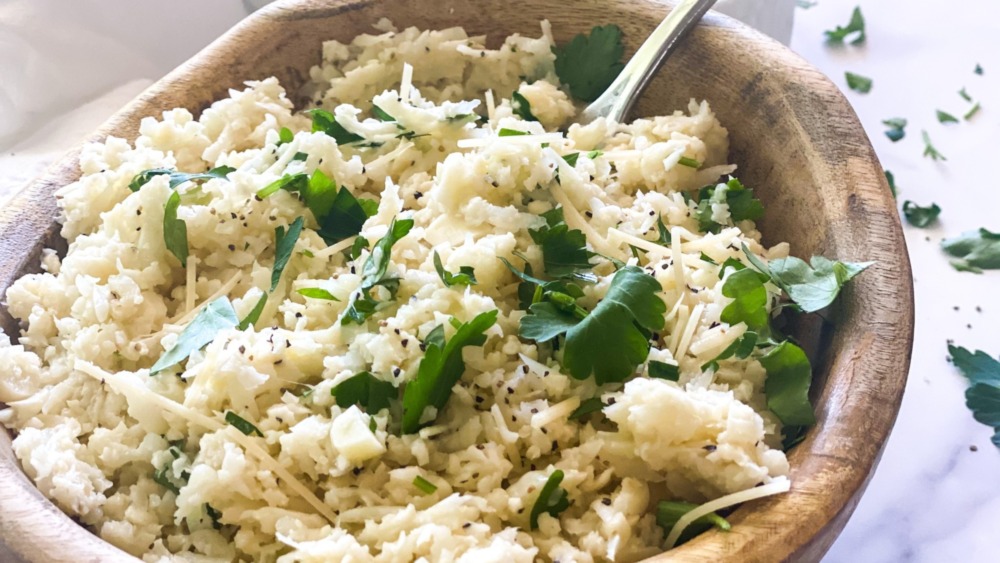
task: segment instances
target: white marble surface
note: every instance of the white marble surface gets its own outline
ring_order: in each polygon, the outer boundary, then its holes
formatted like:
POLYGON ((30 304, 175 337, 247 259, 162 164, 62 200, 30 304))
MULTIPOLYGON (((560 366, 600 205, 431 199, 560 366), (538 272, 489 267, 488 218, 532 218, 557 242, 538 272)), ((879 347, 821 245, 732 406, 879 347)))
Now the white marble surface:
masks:
MULTIPOLYGON (((822 0, 809 10, 798 10, 792 47, 843 86, 845 69, 872 77, 875 85, 869 95, 849 94, 886 168, 895 172, 901 200, 938 203, 944 209, 940 224, 932 229, 905 228, 914 269, 917 309, 916 341, 911 374, 899 419, 880 466, 850 523, 827 555, 826 561, 894 562, 899 561, 995 561, 999 558, 993 541, 1000 514, 1000 455, 989 441, 991 430, 974 422, 963 404, 964 381, 946 360, 946 338, 965 346, 1000 353, 993 326, 1000 322, 1000 300, 990 293, 1000 283, 1000 271, 977 275, 954 272, 938 249, 940 238, 983 226, 1000 231, 1000 190, 990 172, 1000 141, 1000 105, 994 106, 1000 86, 1000 2, 977 0, 954 0, 945 5, 931 0, 822 0), (859 2, 869 23, 867 46, 831 49, 823 43, 822 31, 846 20, 859 2), (968 106, 956 93, 963 85, 984 109, 970 124, 938 125, 933 112, 939 108, 959 116, 968 106), (910 119, 906 139, 894 144, 885 139, 881 119, 898 116, 910 119), (948 161, 939 164, 921 157, 920 129, 926 129, 948 161), (984 66, 984 76, 972 74, 977 62, 984 66)), ((151 1, 115 0, 0 0, 0 195, 0 202, 137 93, 245 15, 243 4, 236 0, 214 0, 210 5, 196 0, 173 0, 171 10, 151 1), (126 6, 158 14, 145 22, 128 20, 126 6), (41 30, 48 42, 38 42, 32 30, 41 30), (105 19, 92 17, 96 12, 110 15, 105 19), (198 5, 198 18, 188 17, 198 5)), ((0 545, 0 561, 9 561, 0 545)), ((791 0, 772 0, 775 7, 791 0)))

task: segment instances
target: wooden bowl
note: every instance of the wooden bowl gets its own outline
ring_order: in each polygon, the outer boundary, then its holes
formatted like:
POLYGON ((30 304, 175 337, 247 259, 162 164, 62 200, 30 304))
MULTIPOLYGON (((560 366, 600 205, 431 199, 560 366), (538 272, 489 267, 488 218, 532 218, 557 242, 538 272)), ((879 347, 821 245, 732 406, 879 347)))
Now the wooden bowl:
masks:
MULTIPOLYGON (((876 265, 851 283, 830 315, 836 324, 799 330, 798 339, 814 341, 814 395, 818 422, 803 443, 790 452, 792 492, 743 505, 731 515, 731 533, 709 532, 656 560, 687 561, 749 561, 816 560, 825 552, 851 515, 876 465, 899 408, 911 353, 913 312, 911 274, 896 207, 875 154, 851 106, 828 79, 782 45, 726 17, 710 14, 669 60, 638 104, 635 116, 663 114, 685 106, 689 98, 707 99, 731 135, 731 161, 739 165, 739 177, 763 199, 767 212, 760 226, 767 242, 790 241, 794 255, 806 257, 816 254, 856 261, 876 260, 876 265)), ((650 0, 442 0, 299 0, 280 3, 256 13, 155 85, 110 119, 90 139, 97 141, 109 135, 135 139, 140 119, 179 106, 198 112, 246 80, 276 75, 291 93, 296 91, 320 56, 320 41, 333 38, 347 42, 384 16, 400 25, 427 28, 463 26, 472 34, 488 34, 494 44, 510 33, 538 34, 538 21, 547 17, 559 42, 596 24, 615 23, 622 27, 631 52, 667 13, 669 6, 650 0)), ((8 434, 0 432, 0 533, 7 544, 30 561, 136 561, 72 521, 32 487, 12 454, 8 434)), ((68 154, 0 211, 0 293, 22 274, 37 270, 42 248, 64 248, 54 221, 57 211, 52 191, 78 178, 78 149, 68 154)), ((18 325, 2 310, 0 322, 8 334, 17 334, 18 325)))

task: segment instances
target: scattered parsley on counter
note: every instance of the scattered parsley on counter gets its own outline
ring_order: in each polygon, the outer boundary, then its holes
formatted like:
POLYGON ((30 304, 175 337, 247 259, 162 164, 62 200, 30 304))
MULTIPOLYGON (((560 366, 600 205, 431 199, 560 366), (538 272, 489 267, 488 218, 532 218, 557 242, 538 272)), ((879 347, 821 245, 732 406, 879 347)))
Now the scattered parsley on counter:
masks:
POLYGON ((811 0, 796 0, 796 7, 803 9, 809 9, 817 5, 819 1, 811 0))
POLYGON ((477 285, 473 267, 469 266, 459 266, 459 274, 453 274, 445 270, 439 255, 436 250, 433 255, 433 260, 434 266, 440 278, 446 287, 477 285))
POLYGON ((936 116, 938 121, 942 124, 955 123, 959 123, 959 119, 952 115, 944 111, 940 110, 936 110, 936 116))
POLYGON ((991 441, 1000 448, 1000 362, 984 352, 978 350, 974 353, 964 348, 949 344, 948 349, 954 364, 969 381, 970 386, 966 391, 966 403, 976 420, 994 428, 995 433, 991 441))
POLYGON ((885 169, 884 173, 893 198, 897 198, 897 188, 895 184, 894 177, 893 173, 885 169))
POLYGON ((982 75, 984 74, 983 67, 979 64, 977 63, 974 69, 974 73, 978 75, 982 75))
POLYGON ((905 134, 905 128, 908 122, 905 118, 896 117, 884 120, 881 122, 889 128, 885 131, 885 135, 893 142, 896 142, 904 138, 905 134))
POLYGON ((946 161, 948 159, 934 147, 926 130, 922 130, 922 136, 925 147, 923 154, 923 156, 928 157, 934 160, 946 161))
POLYGON ((963 87, 958 93, 963 99, 964 100, 971 103, 973 100, 971 96, 967 93, 965 88, 963 87))
POLYGON ((174 190, 168 198, 165 204, 163 222, 162 224, 165 248, 179 260, 182 266, 186 268, 189 251, 186 223, 183 219, 178 219, 177 214, 181 201, 180 194, 174 190))
POLYGON ((852 13, 850 20, 846 26, 838 26, 834 29, 825 31, 827 44, 843 44, 850 36, 854 35, 853 39, 849 40, 851 45, 862 45, 866 40, 865 20, 859 7, 855 7, 852 13))
POLYGON ((956 258, 950 262, 956 270, 980 273, 985 269, 1000 269, 1000 233, 994 233, 982 228, 977 231, 966 232, 957 237, 946 239, 941 242, 942 249, 948 254, 956 258))
POLYGON ((557 516, 569 507, 570 503, 566 490, 559 486, 564 478, 564 471, 558 470, 554 470, 542 488, 531 510, 529 517, 530 530, 534 530, 538 528, 538 521, 541 514, 546 513, 554 517, 557 516))
POLYGON ((248 436, 255 435, 263 437, 262 433, 256 426, 232 411, 227 411, 225 414, 225 421, 242 433, 248 436))
POLYGON ((929 207, 922 207, 909 200, 904 201, 902 209, 907 222, 915 227, 924 228, 937 220, 941 212, 941 208, 936 204, 932 203, 929 207))
MULTIPOLYGON (((657 504, 656 523, 668 534, 680 519, 680 518, 700 505, 681 501, 662 501, 657 504)), ((712 512, 693 521, 682 533, 675 545, 679 545, 688 541, 713 527, 723 531, 729 531, 731 527, 728 521, 716 513, 712 512)))
POLYGON ((847 71, 849 72, 845 72, 845 76, 847 84, 850 89, 860 93, 866 94, 871 91, 873 84, 873 79, 854 73, 847 71))
POLYGON ((530 102, 521 94, 518 91, 512 92, 511 103, 513 113, 525 121, 539 121, 536 116, 532 112, 530 102))
POLYGON ((169 175, 169 188, 174 189, 183 184, 190 181, 200 183, 210 179, 228 179, 228 174, 236 170, 235 168, 224 166, 220 166, 203 173, 185 173, 176 171, 172 169, 163 168, 146 170, 133 177, 129 184, 129 189, 133 192, 137 191, 154 177, 161 175, 169 175))
POLYGON ((658 295, 662 288, 657 280, 638 267, 626 266, 616 273, 605 296, 591 312, 580 314, 581 309, 571 303, 560 303, 549 301, 537 302, 529 307, 529 314, 521 319, 520 336, 542 343, 565 334, 563 364, 575 379, 585 379, 593 374, 598 385, 623 381, 641 364, 646 360, 650 350, 649 333, 663 328, 666 306, 658 295))
POLYGON ((567 86, 573 97, 585 102, 592 102, 603 93, 619 74, 624 66, 621 60, 624 53, 621 30, 617 25, 595 26, 588 35, 579 33, 567 44, 552 48, 555 55, 555 71, 560 81, 567 86))
POLYGON ((379 379, 367 371, 358 373, 340 383, 331 389, 331 394, 335 399, 337 405, 345 409, 356 404, 362 407, 369 413, 376 413, 383 409, 389 408, 390 400, 396 398, 398 394, 396 387, 390 382, 379 379))
POLYGON ((977 102, 963 116, 964 120, 969 121, 980 111, 981 107, 980 103, 977 102))
POLYGON ((151 375, 160 372, 185 360, 195 351, 200 349, 212 342, 220 331, 237 327, 239 323, 231 303, 226 297, 220 297, 204 306, 178 337, 173 347, 164 353, 152 367, 150 371, 151 375))
POLYGON ((421 420, 427 407, 433 407, 439 414, 452 393, 452 389, 465 371, 465 364, 462 355, 462 349, 467 346, 482 346, 487 340, 485 332, 497 322, 498 310, 483 312, 467 323, 461 323, 452 337, 446 343, 444 333, 444 325, 440 325, 430 332, 424 343, 426 347, 425 355, 419 364, 417 376, 406 385, 403 395, 403 414, 401 426, 403 435, 417 432, 422 426, 421 420))

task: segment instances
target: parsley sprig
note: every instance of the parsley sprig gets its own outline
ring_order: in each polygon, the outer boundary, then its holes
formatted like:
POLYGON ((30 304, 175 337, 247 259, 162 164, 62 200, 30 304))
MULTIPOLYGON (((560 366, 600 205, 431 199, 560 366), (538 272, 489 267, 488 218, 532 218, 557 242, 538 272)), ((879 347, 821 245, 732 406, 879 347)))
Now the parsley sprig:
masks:
POLYGON ((943 240, 941 244, 943 251, 955 258, 950 262, 956 270, 980 273, 985 269, 1000 269, 1000 234, 982 228, 976 231, 971 231, 963 233, 959 236, 943 240))
POLYGON ((386 277, 393 245, 410 232, 414 222, 411 218, 399 220, 393 219, 385 236, 376 243, 364 263, 361 270, 362 278, 358 291, 353 294, 349 306, 345 311, 341 322, 345 325, 351 323, 361 324, 376 311, 379 302, 371 294, 371 290, 378 286, 382 286, 389 290, 393 299, 399 287, 399 278, 386 277))
POLYGON ((555 59, 555 71, 561 82, 567 86, 572 96, 582 101, 591 102, 601 95, 620 73, 624 65, 621 61, 624 51, 621 29, 615 25, 595 26, 589 34, 578 34, 568 44, 554 47, 555 59))
POLYGON ((973 353, 964 348, 948 344, 948 349, 954 364, 968 380, 970 385, 966 391, 966 404, 976 420, 994 428, 995 433, 990 440, 1000 449, 1000 362, 985 352, 978 350, 973 353))
POLYGON ((859 6, 855 7, 852 13, 850 20, 846 26, 838 26, 834 29, 825 31, 828 44, 843 44, 850 37, 854 36, 849 43, 853 45, 862 45, 866 40, 865 20, 859 6))

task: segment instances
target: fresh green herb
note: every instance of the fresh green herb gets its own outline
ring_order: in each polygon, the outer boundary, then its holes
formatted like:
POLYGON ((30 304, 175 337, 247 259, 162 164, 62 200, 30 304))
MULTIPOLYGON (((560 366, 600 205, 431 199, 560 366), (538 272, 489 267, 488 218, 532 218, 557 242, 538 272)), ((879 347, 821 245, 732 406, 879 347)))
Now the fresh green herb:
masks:
POLYGON ((702 163, 694 159, 687 157, 682 157, 678 160, 678 164, 689 167, 697 169, 701 167, 702 163))
POLYGON ((853 34, 857 35, 849 42, 853 45, 858 45, 863 44, 866 40, 865 20, 859 7, 855 7, 847 26, 838 26, 832 30, 825 31, 827 43, 832 44, 843 44, 847 38, 853 34))
POLYGON ((470 286, 478 283, 475 277, 473 267, 469 266, 460 266, 458 274, 453 274, 445 270, 437 251, 435 251, 433 257, 434 266, 439 276, 446 287, 459 286, 470 286))
POLYGON ((365 140, 363 137, 347 130, 340 124, 336 120, 333 114, 325 110, 317 108, 306 112, 312 118, 312 132, 322 132, 329 136, 334 138, 338 145, 345 145, 365 140))
POLYGON ((964 100, 968 102, 972 102, 973 101, 972 97, 968 94, 965 88, 963 87, 958 93, 963 99, 964 100))
POLYGON ((348 378, 331 389, 331 395, 335 397, 337 405, 342 408, 347 408, 356 404, 361 406, 369 413, 376 413, 383 409, 389 408, 390 400, 399 396, 396 387, 390 382, 379 379, 366 371, 348 378))
POLYGON ((529 522, 531 531, 538 529, 538 521, 541 514, 546 513, 554 517, 556 517, 568 508, 570 503, 566 490, 559 486, 564 478, 564 471, 556 469, 552 473, 540 491, 538 496, 529 514, 529 522))
POLYGON ((871 91, 873 84, 873 80, 868 77, 847 71, 845 74, 846 81, 849 88, 857 92, 866 94, 871 91))
POLYGON ((924 228, 936 221, 942 209, 936 204, 932 203, 929 207, 922 207, 909 200, 905 200, 903 206, 903 212, 907 222, 916 227, 920 228, 924 228))
MULTIPOLYGON (((579 152, 575 152, 563 156, 563 158, 571 167, 575 167, 578 161, 578 159, 581 153, 579 152)), ((587 158, 592 160, 595 159, 603 154, 603 152, 599 150, 593 150, 586 153, 587 158)))
POLYGON ((952 115, 948 113, 941 110, 936 110, 936 114, 938 122, 943 124, 952 123, 959 123, 959 119, 952 115))
POLYGON ((288 228, 286 233, 285 226, 278 226, 275 230, 275 245, 276 249, 274 263, 272 270, 270 291, 273 292, 277 287, 283 272, 290 258, 296 243, 301 233, 304 223, 303 217, 297 217, 288 228))
POLYGON ((268 300, 268 294, 264 293, 250 312, 248 314, 237 326, 238 330, 243 331, 256 324, 259 319, 268 300))
POLYGON ((361 255, 362 251, 369 248, 370 244, 368 240, 364 237, 358 236, 354 241, 350 250, 348 254, 349 260, 357 260, 361 255))
POLYGON ((168 475, 171 465, 168 463, 153 473, 153 481, 176 495, 180 495, 180 488, 176 484, 172 482, 168 475))
POLYGON ((671 234, 669 228, 664 223, 662 219, 662 214, 657 219, 657 228, 658 238, 657 243, 663 246, 669 247, 672 242, 671 234))
POLYGON ((892 195, 895 199, 897 196, 897 188, 895 184, 894 177, 893 173, 885 169, 884 173, 892 195))
POLYGON ((699 201, 696 213, 699 224, 699 229, 706 232, 718 232, 723 226, 712 219, 713 213, 712 204, 720 204, 724 203, 728 205, 731 218, 733 222, 745 220, 757 220, 761 218, 764 211, 762 203, 754 197, 751 189, 744 187, 737 178, 731 178, 728 182, 702 188, 699 193, 699 201))
POLYGON ((977 231, 966 232, 957 237, 946 239, 941 242, 942 249, 948 254, 956 258, 950 262, 956 270, 980 273, 985 269, 1000 269, 1000 233, 994 233, 982 228, 977 231))
POLYGON ((429 481, 422 477, 418 475, 413 481, 413 485, 424 494, 428 495, 432 494, 437 491, 438 487, 429 481))
POLYGON ((529 314, 521 319, 520 334, 525 339, 545 342, 565 333, 565 341, 563 363, 575 379, 585 379, 593 374, 598 385, 623 381, 645 360, 649 352, 649 331, 662 330, 666 306, 657 295, 661 290, 659 282, 639 267, 628 266, 617 271, 605 296, 590 313, 581 319, 578 314, 571 313, 549 301, 536 303, 529 308, 529 314))
POLYGON ((174 189, 182 184, 190 181, 201 182, 212 179, 227 179, 228 175, 236 169, 228 166, 220 166, 203 173, 185 173, 176 171, 172 169, 162 168, 145 170, 133 177, 129 184, 129 189, 133 192, 137 191, 154 177, 161 175, 169 175, 169 188, 174 189))
POLYGON ((177 212, 181 202, 180 194, 174 190, 168 198, 165 205, 163 223, 163 231, 164 241, 166 249, 178 259, 183 267, 186 267, 189 252, 186 223, 182 219, 178 219, 177 212))
POLYGON ((976 102, 973 107, 964 114, 963 118, 968 121, 976 115, 980 111, 981 107, 980 103, 976 102))
POLYGON ((845 284, 873 264, 873 262, 857 263, 833 261, 821 256, 813 256, 808 264, 799 258, 793 257, 772 260, 762 272, 770 275, 773 281, 787 293, 794 303, 806 312, 815 312, 828 306, 834 301, 845 284))
MULTIPOLYGON (((657 504, 656 519, 657 524, 668 534, 682 517, 699 506, 695 504, 681 501, 662 501, 657 504)), ((683 532, 675 545, 679 545, 688 541, 713 527, 726 532, 730 531, 731 527, 728 521, 714 512, 712 512, 694 520, 683 532)))
POLYGON ((232 411, 226 411, 225 415, 225 419, 227 423, 234 427, 242 433, 248 436, 255 435, 263 437, 262 432, 254 425, 245 419, 241 417, 232 411))
POLYGON ((758 335, 752 331, 746 331, 741 337, 737 339, 714 359, 707 363, 701 366, 702 371, 717 371, 719 367, 719 362, 728 358, 735 357, 741 359, 746 359, 754 350, 758 341, 758 335))
POLYGON ((974 70, 974 73, 978 75, 983 75, 984 73, 983 68, 981 65, 977 63, 974 70))
POLYGON ((570 230, 564 219, 562 208, 556 208, 541 215, 546 219, 546 225, 540 229, 530 229, 529 233, 533 241, 542 247, 546 275, 554 277, 564 277, 571 276, 580 271, 589 269, 591 265, 589 261, 595 254, 586 248, 587 242, 584 234, 579 230, 570 230))
POLYGON ((319 300, 340 301, 340 300, 327 290, 320 288, 302 288, 297 290, 297 293, 305 297, 319 300))
POLYGON ((569 420, 579 420, 585 416, 602 410, 605 405, 601 402, 600 398, 595 397, 581 401, 580 406, 575 409, 569 416, 569 420))
POLYGON ((498 137, 521 136, 530 135, 530 133, 522 131, 506 128, 501 128, 498 132, 498 137))
POLYGON ((290 129, 286 127, 282 127, 279 131, 279 139, 278 146, 292 142, 294 139, 294 133, 290 129))
POLYGON ((296 152, 293 156, 291 160, 294 161, 304 161, 308 159, 308 154, 303 152, 296 152))
POLYGON ((905 137, 905 128, 907 124, 907 120, 904 118, 897 118, 899 117, 887 119, 882 121, 882 123, 890 128, 885 131, 885 135, 893 142, 896 142, 905 137))
POLYGON ((342 319, 342 324, 354 323, 361 324, 374 312, 378 303, 371 295, 370 291, 375 287, 381 285, 387 288, 394 297, 399 283, 398 278, 385 278, 390 260, 392 246, 410 231, 414 223, 413 219, 405 219, 399 220, 393 219, 385 236, 377 242, 365 261, 361 271, 362 278, 358 294, 354 295, 342 319))
POLYGON ((723 285, 722 292, 723 296, 732 298, 733 302, 725 307, 720 316, 720 321, 733 325, 743 322, 752 330, 761 333, 768 333, 769 315, 767 308, 768 296, 764 283, 765 277, 750 269, 742 269, 728 276, 723 285))
POLYGON ((719 264, 704 252, 701 252, 699 258, 700 260, 709 264, 715 265, 719 264))
POLYGON ((494 310, 479 314, 469 322, 460 324, 452 338, 445 342, 443 324, 436 327, 428 336, 424 343, 426 348, 424 356, 420 363, 416 377, 406 385, 403 395, 403 414, 401 427, 404 434, 412 434, 420 429, 425 410, 432 406, 438 413, 442 410, 451 394, 453 386, 458 382, 465 370, 465 365, 462 355, 462 349, 468 346, 482 346, 487 340, 485 332, 496 323, 498 311, 494 310))
POLYGON ((387 122, 397 122, 396 118, 391 115, 387 112, 378 106, 373 104, 372 109, 372 113, 374 117, 380 121, 387 122))
POLYGON ((746 267, 741 261, 733 257, 729 257, 721 266, 719 270, 719 279, 722 279, 724 276, 727 268, 731 268, 735 271, 739 271, 745 269, 746 267))
POLYGON ((204 306, 181 333, 173 347, 160 357, 150 370, 150 375, 155 374, 179 363, 188 358, 194 351, 199 350, 214 340, 219 332, 237 327, 239 323, 235 311, 227 297, 220 297, 204 306))
POLYGON ((812 425, 815 421, 815 416, 808 395, 812 377, 811 365, 803 349, 788 341, 784 341, 759 359, 768 375, 764 385, 768 408, 786 425, 812 425))
POLYGON ((555 71, 561 82, 567 86, 573 97, 586 102, 591 102, 601 95, 619 74, 624 66, 621 60, 624 53, 621 29, 616 25, 595 26, 589 35, 578 34, 566 45, 555 47, 555 71))
POLYGON ((579 286, 569 281, 561 280, 545 281, 534 277, 531 266, 523 256, 520 257, 525 260, 525 271, 523 272, 514 267, 509 261, 502 257, 500 259, 510 271, 523 281, 518 287, 518 293, 521 309, 527 309, 534 303, 540 302, 546 294, 561 293, 577 298, 582 297, 583 291, 579 286))
POLYGON ((514 114, 516 115, 525 121, 539 121, 532 112, 530 102, 521 94, 517 91, 512 93, 511 104, 514 114))
POLYGON ((782 428, 782 450, 786 452, 790 451, 795 446, 805 440, 808 430, 811 426, 801 425, 784 425, 782 428))
POLYGON ((922 156, 928 157, 935 161, 939 160, 944 161, 948 159, 934 147, 928 134, 925 130, 921 132, 925 148, 922 156))
POLYGON ((651 378, 663 379, 678 382, 680 373, 678 364, 671 364, 655 360, 650 360, 648 366, 648 373, 651 378))
POLYGON ((346 188, 341 187, 333 201, 328 214, 323 219, 319 233, 329 245, 358 234, 367 219, 377 213, 377 202, 369 199, 356 199, 346 188))
POLYGON ((966 403, 976 420, 994 428, 995 432, 992 438, 993 444, 1000 448, 1000 362, 984 352, 978 350, 974 353, 964 348, 948 344, 948 349, 954 364, 965 376, 969 380, 970 386, 966 391, 966 403))

